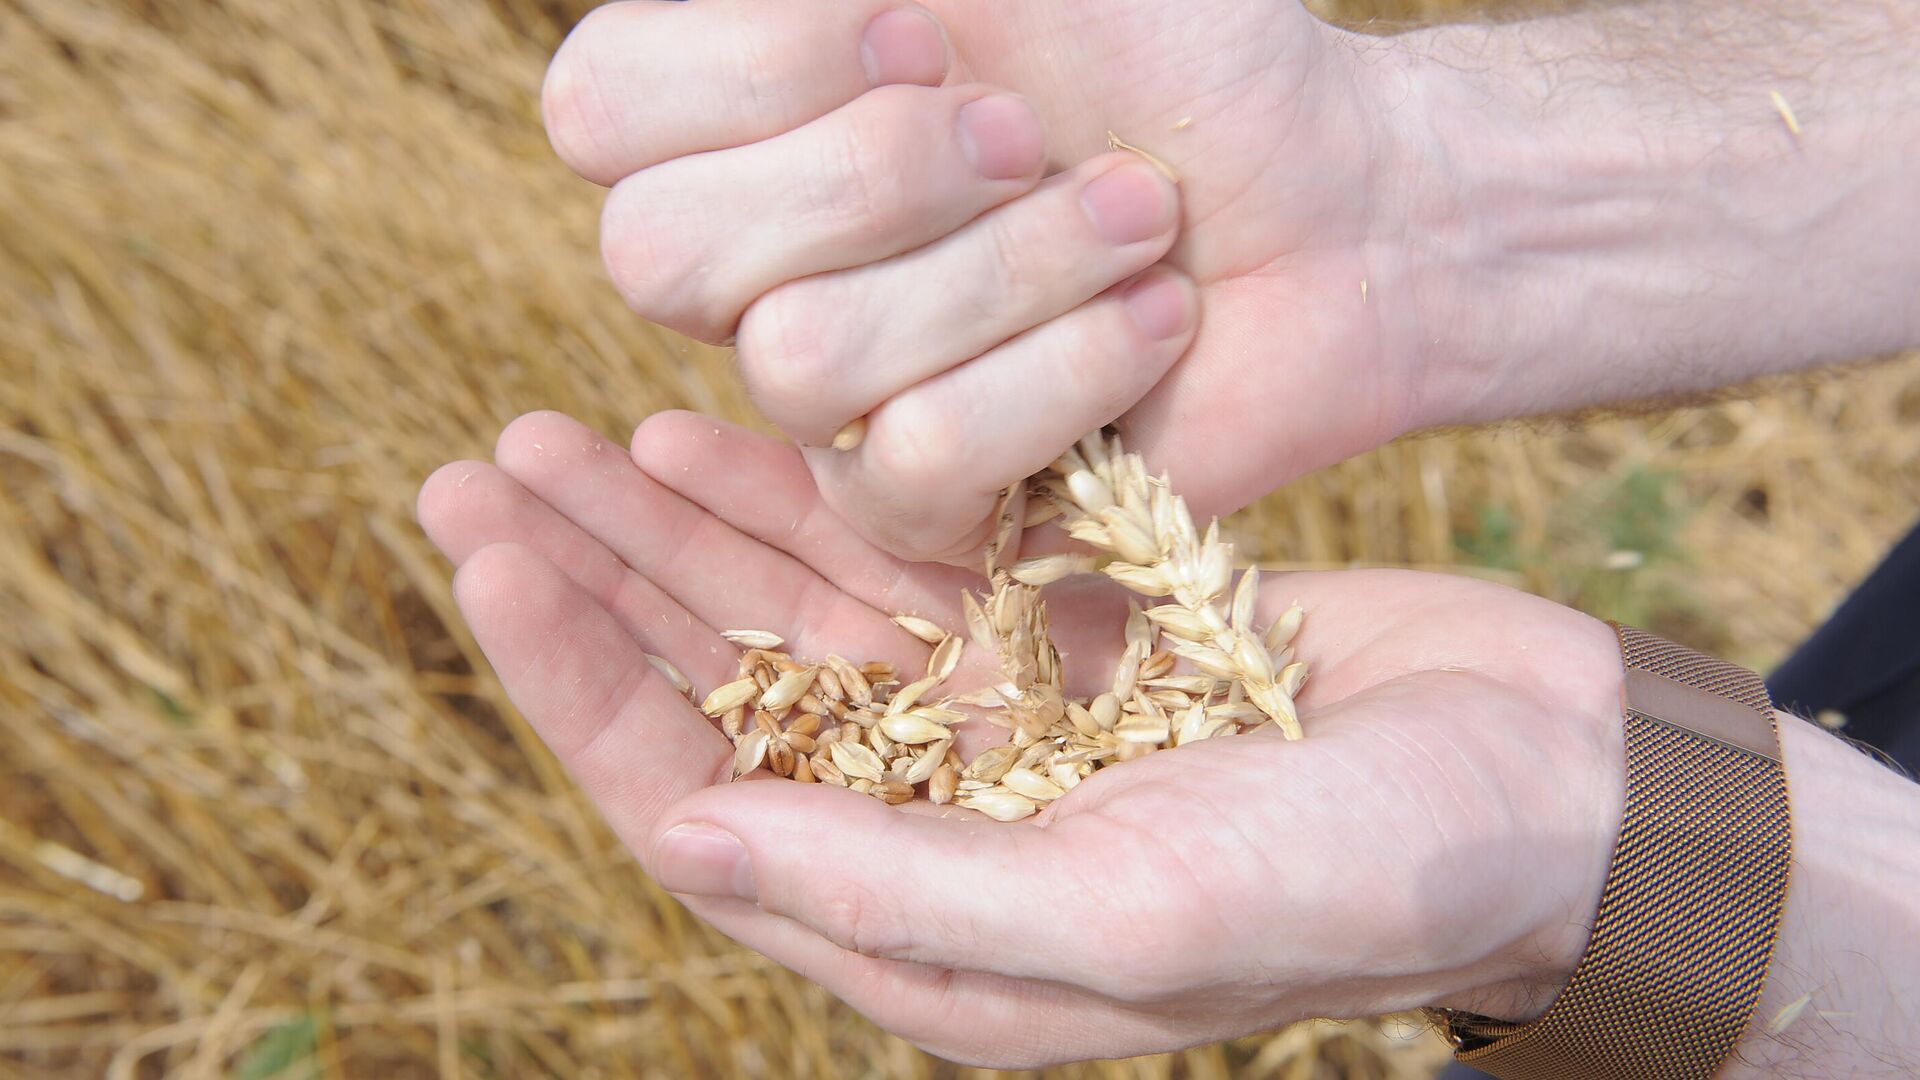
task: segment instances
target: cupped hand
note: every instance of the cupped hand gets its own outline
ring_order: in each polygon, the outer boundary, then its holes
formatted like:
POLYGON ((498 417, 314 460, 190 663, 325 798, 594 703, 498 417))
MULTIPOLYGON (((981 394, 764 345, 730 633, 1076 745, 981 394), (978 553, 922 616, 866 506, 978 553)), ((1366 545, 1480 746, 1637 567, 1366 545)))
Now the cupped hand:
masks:
POLYGON ((899 556, 961 561, 986 538, 996 493, 1110 420, 1205 513, 1233 510, 1291 476, 1375 446, 1416 424, 1417 372, 1394 361, 1419 334, 1379 313, 1411 310, 1403 256, 1410 177, 1389 118, 1400 99, 1376 76, 1366 40, 1317 22, 1296 0, 1022 0, 853 0, 641 0, 598 8, 573 32, 550 69, 543 97, 548 130, 559 153, 581 175, 612 187, 603 219, 602 249, 615 284, 641 315, 705 340, 732 340, 757 406, 802 446, 825 501, 861 533, 899 556), (1179 186, 1138 155, 1107 150, 1109 131, 1172 166, 1179 186), (828 448, 843 426, 866 416, 865 440, 849 451, 828 448))
MULTIPOLYGON (((1515 1017, 1539 1010, 1572 969, 1597 900, 1620 810, 1620 655, 1605 625, 1537 598, 1469 579, 1384 570, 1270 575, 1261 598, 1262 623, 1296 600, 1309 612, 1296 644, 1313 672, 1299 700, 1306 738, 1291 743, 1267 731, 1182 746, 1097 772, 1036 818, 1006 826, 950 806, 893 807, 843 788, 770 779, 728 783, 730 744, 644 657, 669 657, 704 691, 733 677, 737 654, 720 629, 773 629, 797 656, 890 660, 909 670, 925 664, 926 648, 887 617, 910 611, 957 628, 959 590, 983 584, 957 567, 903 563, 866 542, 824 503, 794 448, 694 414, 664 413, 641 425, 628 452, 560 414, 523 416, 501 435, 493 463, 454 462, 426 482, 418 509, 429 536, 457 564, 456 599, 512 698, 658 882, 723 931, 821 984, 888 1029, 950 1059, 1008 1067, 1175 1048, 1315 1015, 1363 1015, 1437 1001, 1515 1017)), ((1084 689, 1111 679, 1125 599, 1098 583, 1046 592, 1069 680, 1084 689)), ((991 658, 974 655, 955 688, 992 678, 991 658)))

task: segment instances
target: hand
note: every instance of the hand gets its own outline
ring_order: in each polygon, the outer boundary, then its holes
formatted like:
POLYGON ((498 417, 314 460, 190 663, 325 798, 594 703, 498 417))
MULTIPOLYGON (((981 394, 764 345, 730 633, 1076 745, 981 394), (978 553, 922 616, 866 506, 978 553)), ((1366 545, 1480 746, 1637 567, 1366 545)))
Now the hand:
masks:
POLYGON ((1409 173, 1363 49, 1380 43, 1325 26, 1293 0, 1109 0, 776 2, 772 0, 613 3, 589 15, 558 54, 544 89, 547 128, 561 156, 585 177, 610 186, 602 245, 615 284, 642 315, 710 342, 736 337, 743 374, 759 408, 799 443, 826 503, 864 535, 898 556, 962 560, 986 538, 997 491, 1039 470, 1079 437, 1119 417, 1129 445, 1166 470, 1202 514, 1234 509, 1289 477, 1379 444, 1416 424, 1417 375, 1407 360, 1419 332, 1381 322, 1378 293, 1399 289, 1409 173), (1104 152, 1109 130, 1169 162, 1182 178, 1178 189, 1136 155, 1104 152), (841 426, 866 415, 865 441, 849 452, 825 449, 841 426))
MULTIPOLYGON (((690 413, 654 416, 636 432, 631 456, 564 416, 534 413, 502 434, 493 465, 461 461, 438 471, 420 494, 420 520, 455 564, 458 603, 515 702, 658 881, 724 932, 818 982, 885 1027, 952 1060, 1011 1067, 1160 1050, 1261 1029, 1308 1015, 1363 1015, 1437 1001, 1515 1018, 1539 1011, 1573 968, 1606 871, 1623 791, 1618 647, 1604 624, 1534 597, 1470 579, 1387 571, 1274 575, 1264 588, 1262 622, 1296 599, 1308 610, 1298 649, 1314 671, 1300 699, 1307 738, 1297 743, 1258 733, 1182 747, 1098 772, 1034 820, 1003 826, 951 807, 893 807, 843 789, 773 780, 726 784, 730 746, 645 660, 642 649, 671 658, 704 691, 733 676, 736 653, 717 629, 754 627, 785 634, 794 653, 925 663, 926 650, 884 614, 906 610, 958 627, 958 590, 981 582, 958 568, 902 563, 865 542, 824 504, 793 448, 690 413)), ((1095 582, 1046 592, 1071 681, 1104 682, 1118 653, 1121 599, 1095 582)), ((972 678, 984 680, 991 665, 974 656, 972 678)))

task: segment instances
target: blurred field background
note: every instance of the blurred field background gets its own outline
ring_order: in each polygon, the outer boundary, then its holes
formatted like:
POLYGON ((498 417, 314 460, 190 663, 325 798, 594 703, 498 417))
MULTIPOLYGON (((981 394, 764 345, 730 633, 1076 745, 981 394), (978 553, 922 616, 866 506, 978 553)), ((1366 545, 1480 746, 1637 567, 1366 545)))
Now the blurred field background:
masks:
MULTIPOLYGON (((535 96, 546 58, 585 0, 0 0, 0 1076, 396 1077, 400 1076, 968 1076, 879 1033, 816 989, 704 930, 644 880, 512 711, 453 610, 445 567, 411 521, 414 488, 441 461, 488 454, 493 433, 521 411, 562 408, 620 438, 647 412, 676 406, 750 418, 725 356, 648 328, 626 312, 604 280, 594 247, 598 193, 559 166, 541 134, 535 96)), ((1920 506, 1920 357, 1773 386, 1745 400, 1577 427, 1536 426, 1415 438, 1293 485, 1231 522, 1247 553, 1289 564, 1381 563, 1470 568, 1760 666, 1776 660, 1867 569, 1920 506)), ((1179 1055, 1058 1070, 1059 1076, 1364 1078, 1428 1076, 1438 1048, 1389 1024, 1312 1025, 1179 1055)), ((1458 5, 1324 4, 1346 19, 1445 15, 1458 5)))

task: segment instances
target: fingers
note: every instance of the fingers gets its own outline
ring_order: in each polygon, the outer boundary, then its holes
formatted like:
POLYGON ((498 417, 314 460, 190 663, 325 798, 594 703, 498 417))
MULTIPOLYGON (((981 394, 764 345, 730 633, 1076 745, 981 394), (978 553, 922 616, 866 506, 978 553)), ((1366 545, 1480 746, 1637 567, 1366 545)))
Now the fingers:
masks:
POLYGON ((1174 186, 1161 172, 1131 153, 1107 154, 1049 179, 1036 190, 986 214, 933 243, 885 261, 785 283, 753 302, 740 323, 738 345, 743 374, 765 414, 802 445, 826 445, 839 427, 907 387, 955 366, 1072 309, 1158 260, 1172 246, 1179 202, 1174 186))
POLYGON ((519 417, 501 433, 495 455, 498 467, 584 531, 600 540, 624 563, 675 598, 696 618, 715 628, 765 628, 785 636, 796 654, 818 656, 833 653, 894 662, 906 671, 925 663, 925 646, 865 604, 832 585, 797 560, 751 538, 649 478, 626 453, 563 414, 544 412, 519 417))
POLYGON ((1061 985, 865 957, 839 948, 804 925, 741 901, 682 896, 689 909, 724 933, 821 986, 884 1029, 946 1060, 986 1068, 1024 1068, 1096 1057, 1130 1056, 1201 1040, 1208 1025, 1197 1018, 1133 1011, 1061 985))
POLYGON ((887 258, 937 238, 1037 184, 1044 164, 1044 137, 1038 117, 1022 99, 981 86, 931 88, 901 85, 878 88, 801 128, 735 149, 676 158, 629 176, 613 188, 602 218, 602 252, 615 284, 636 311, 674 329, 712 342, 730 337, 741 313, 753 300, 782 282, 887 258))
POLYGON ((1165 901, 1174 894, 1154 873, 1166 867, 1130 839, 1087 816, 1066 830, 909 814, 817 785, 763 783, 698 793, 674 809, 646 848, 659 883, 671 891, 748 900, 802 923, 843 949, 867 956, 1067 983, 1104 995, 1137 994, 1171 958, 1153 951, 1166 943, 1164 922, 1178 918, 1165 901))
POLYGON ((615 618, 625 630, 651 652, 670 658, 698 687, 710 688, 735 678, 738 651, 707 624, 694 618, 676 600, 626 566, 606 547, 492 465, 478 462, 454 462, 436 471, 422 487, 416 513, 425 533, 458 568, 476 552, 493 544, 514 543, 527 547, 557 566, 615 618))
POLYGON ((652 415, 634 432, 633 459, 651 477, 749 536, 791 554, 837 586, 883 612, 917 614, 957 630, 960 626, 960 590, 981 586, 979 574, 957 568, 927 564, 906 564, 870 544, 824 503, 796 447, 725 422, 688 412, 670 411, 652 415))
POLYGON ((952 558, 981 543, 1001 489, 1042 469, 1075 440, 1120 416, 1166 374, 1190 342, 1198 313, 1193 283, 1177 271, 1160 266, 968 363, 894 395, 869 416, 866 439, 851 451, 809 450, 806 456, 830 505, 881 546, 907 560, 952 558))
POLYGON ((717 780, 732 758, 729 743, 646 659, 640 647, 600 605, 555 566, 526 547, 498 543, 471 553, 454 577, 454 593, 461 610, 512 701, 631 847, 650 833, 654 818, 669 804, 717 780))
POLYGON ((689 4, 648 1, 606 4, 590 12, 569 36, 554 59, 543 86, 542 107, 549 136, 561 158, 582 176, 604 186, 657 163, 684 155, 738 146, 768 138, 822 116, 876 86, 897 83, 939 85, 948 67, 948 49, 938 22, 921 7, 896 0, 863 0, 825 5, 754 4, 725 0, 689 4))

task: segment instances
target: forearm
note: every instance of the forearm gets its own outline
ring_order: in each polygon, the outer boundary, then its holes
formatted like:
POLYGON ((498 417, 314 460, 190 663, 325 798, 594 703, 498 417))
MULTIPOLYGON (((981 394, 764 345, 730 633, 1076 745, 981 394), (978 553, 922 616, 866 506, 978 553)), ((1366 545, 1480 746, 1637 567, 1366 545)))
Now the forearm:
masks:
POLYGON ((1390 122, 1403 133, 1406 220, 1399 297, 1381 287, 1383 330, 1421 376, 1418 411, 1423 424, 1470 422, 1703 390, 1756 376, 1920 345, 1920 65, 1920 4, 1888 0, 1840 5, 1794 0, 1768 4, 1719 1, 1600 9, 1517 23, 1433 28, 1394 39, 1373 69, 1390 122), (1793 131, 1774 95, 1793 113, 1793 131))
POLYGON ((1920 840, 1920 787, 1807 723, 1783 715, 1779 721, 1794 824, 1794 857, 1780 935, 1759 1006, 1723 1077, 1796 1077, 1913 1076, 1920 1066, 1920 840))

